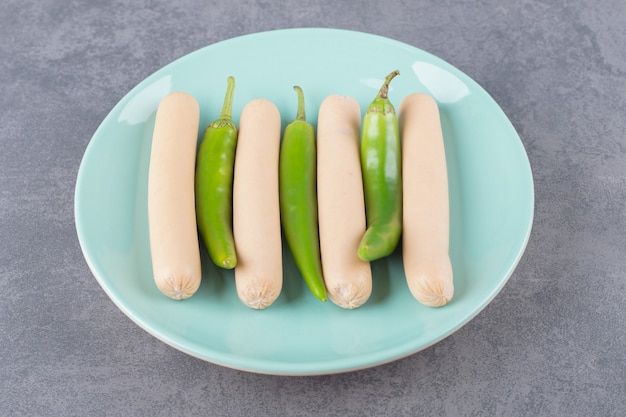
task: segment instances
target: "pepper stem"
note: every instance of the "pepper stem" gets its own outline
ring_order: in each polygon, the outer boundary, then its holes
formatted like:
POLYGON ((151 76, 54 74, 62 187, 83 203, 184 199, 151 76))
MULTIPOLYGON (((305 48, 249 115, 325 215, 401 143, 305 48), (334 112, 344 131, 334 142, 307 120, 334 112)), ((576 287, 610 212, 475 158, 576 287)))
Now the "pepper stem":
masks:
POLYGON ((400 74, 399 70, 396 70, 392 72, 386 77, 384 82, 379 91, 378 96, 383 99, 387 99, 388 95, 388 91, 389 85, 392 79, 396 76, 400 74))
POLYGON ((304 95, 302 90, 299 86, 295 86, 293 87, 296 92, 297 92, 298 98, 298 106, 297 111, 296 120, 302 120, 302 121, 306 120, 305 115, 304 99, 304 95))
POLYGON ((232 118, 232 107, 235 85, 235 81, 233 76, 229 76, 227 82, 227 88, 223 105, 222 111, 219 119, 228 119, 232 118))

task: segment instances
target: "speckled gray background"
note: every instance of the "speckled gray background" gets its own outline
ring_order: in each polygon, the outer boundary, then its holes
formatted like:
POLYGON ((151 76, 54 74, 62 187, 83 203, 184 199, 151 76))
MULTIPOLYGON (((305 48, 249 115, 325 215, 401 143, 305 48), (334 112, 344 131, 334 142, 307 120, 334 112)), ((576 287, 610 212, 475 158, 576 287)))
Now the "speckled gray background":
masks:
POLYGON ((0 415, 15 416, 425 416, 626 416, 626 4, 623 0, 389 1, 368 2, 311 0, 267 1, 231 0, 227 2, 135 0, 125 1, 4 0, 0 6, 0 365, 0 415), (532 166, 536 190, 536 212, 533 232, 526 253, 506 287, 485 310, 458 332, 423 352, 383 366, 347 374, 313 377, 272 377, 231 370, 195 359, 163 344, 135 325, 112 304, 93 278, 81 254, 74 225, 73 196, 78 165, 93 132, 118 100, 141 80, 172 60, 206 45, 238 35, 288 27, 332 27, 370 32, 412 44, 449 61, 480 83, 504 109, 521 136, 532 166))

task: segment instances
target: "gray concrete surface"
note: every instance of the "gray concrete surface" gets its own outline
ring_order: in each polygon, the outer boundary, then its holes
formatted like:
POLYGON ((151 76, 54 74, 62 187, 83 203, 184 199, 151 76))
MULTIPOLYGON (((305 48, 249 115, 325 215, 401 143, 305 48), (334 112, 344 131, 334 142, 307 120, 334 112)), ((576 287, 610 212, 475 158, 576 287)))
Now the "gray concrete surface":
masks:
POLYGON ((621 0, 426 1, 342 2, 315 0, 205 2, 197 0, 165 1, 158 0, 118 1, 4 0, 0 6, 0 293, 0 416, 435 416, 626 416, 626 3, 621 0), (73 204, 76 175, 84 150, 100 122, 123 95, 152 72, 175 59, 208 44, 247 33, 291 27, 330 27, 370 32, 409 43, 445 59, 475 79, 495 98, 516 127, 530 157, 536 188, 536 214, 528 249, 504 290, 476 318, 452 336, 422 352, 386 365, 347 374, 311 377, 275 377, 235 371, 192 358, 151 337, 120 312, 97 284, 81 255, 74 224, 73 204))

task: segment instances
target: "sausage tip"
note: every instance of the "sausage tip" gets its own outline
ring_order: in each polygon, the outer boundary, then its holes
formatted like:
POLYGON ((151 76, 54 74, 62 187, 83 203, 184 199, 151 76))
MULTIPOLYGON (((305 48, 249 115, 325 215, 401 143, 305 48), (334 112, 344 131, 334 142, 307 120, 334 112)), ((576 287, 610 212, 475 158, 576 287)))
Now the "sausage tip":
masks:
POLYGON ((258 282, 252 282, 244 287, 237 287, 238 295, 241 301, 248 307, 259 310, 267 308, 278 298, 280 291, 276 291, 269 286, 258 282))
POLYGON ((171 275, 160 279, 156 280, 158 289, 165 295, 170 298, 176 300, 182 300, 191 297, 196 292, 199 287, 199 280, 188 275, 176 276, 171 275))
POLYGON ((369 298, 371 294, 371 288, 353 283, 347 283, 335 287, 329 290, 328 294, 331 301, 340 307, 347 309, 354 309, 364 304, 369 298))
POLYGON ((440 307, 445 305, 453 298, 454 288, 451 269, 446 271, 441 271, 439 276, 437 276, 438 272, 433 270, 426 272, 426 271, 413 276, 407 276, 410 291, 415 299, 424 305, 431 307, 440 307))

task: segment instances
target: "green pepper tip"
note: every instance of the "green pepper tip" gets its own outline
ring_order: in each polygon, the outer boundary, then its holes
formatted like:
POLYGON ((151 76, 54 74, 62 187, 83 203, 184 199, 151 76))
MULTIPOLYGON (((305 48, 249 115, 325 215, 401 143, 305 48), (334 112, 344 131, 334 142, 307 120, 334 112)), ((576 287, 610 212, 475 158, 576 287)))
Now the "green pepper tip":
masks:
POLYGON ((316 298, 322 302, 327 302, 327 294, 325 290, 326 289, 317 289, 311 288, 311 290, 316 298))
POLYGON ((297 86, 293 87, 297 94, 298 98, 298 106, 297 111, 296 120, 306 120, 305 114, 304 99, 304 95, 301 87, 297 86))
POLYGON ((227 269, 232 269, 236 266, 237 262, 236 260, 230 259, 226 258, 228 259, 223 259, 221 263, 222 263, 222 268, 227 269))
POLYGON ((227 87, 223 104, 222 111, 220 117, 222 119, 228 119, 232 118, 232 106, 235 87, 235 80, 233 76, 229 76, 227 80, 227 87))
POLYGON ((396 76, 400 74, 400 70, 395 70, 389 74, 385 79, 382 86, 381 87, 378 94, 379 97, 385 99, 388 97, 388 91, 389 85, 392 79, 396 76))
POLYGON ((360 259, 364 261, 370 261, 368 254, 369 250, 369 247, 365 244, 363 244, 359 246, 357 254, 360 259))

